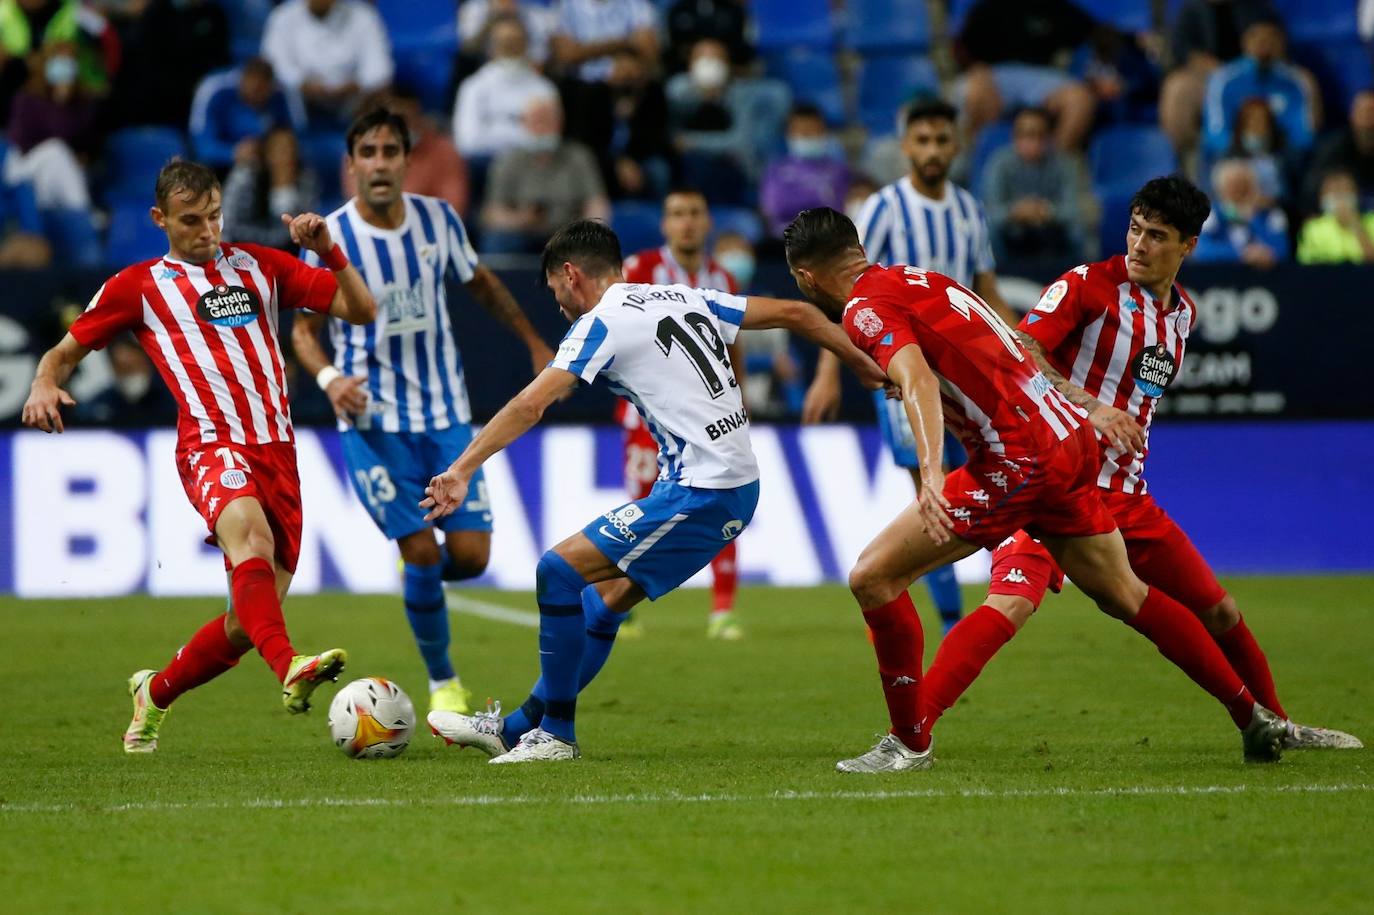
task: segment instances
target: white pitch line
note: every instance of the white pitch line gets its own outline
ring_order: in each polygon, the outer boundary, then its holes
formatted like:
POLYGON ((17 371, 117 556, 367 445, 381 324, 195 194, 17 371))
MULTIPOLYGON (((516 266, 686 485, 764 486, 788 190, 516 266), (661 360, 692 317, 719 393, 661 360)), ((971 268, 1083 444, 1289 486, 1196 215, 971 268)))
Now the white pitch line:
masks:
POLYGON ((322 808, 367 808, 525 806, 565 804, 599 806, 663 803, 718 804, 811 801, 861 801, 915 799, 1017 799, 1021 798, 1178 796, 1262 794, 1332 794, 1374 792, 1374 785, 1362 783, 1344 784, 1269 786, 1223 785, 1201 786, 1136 786, 1132 787, 1017 789, 921 789, 878 791, 783 791, 758 794, 662 793, 595 795, 570 795, 566 797, 479 795, 442 798, 315 798, 281 799, 264 798, 221 802, 135 802, 111 805, 53 804, 0 804, 0 814, 95 813, 322 808))
POLYGON ((448 611, 531 628, 539 628, 539 615, 534 612, 517 609, 473 599, 462 595, 453 590, 447 590, 448 611))

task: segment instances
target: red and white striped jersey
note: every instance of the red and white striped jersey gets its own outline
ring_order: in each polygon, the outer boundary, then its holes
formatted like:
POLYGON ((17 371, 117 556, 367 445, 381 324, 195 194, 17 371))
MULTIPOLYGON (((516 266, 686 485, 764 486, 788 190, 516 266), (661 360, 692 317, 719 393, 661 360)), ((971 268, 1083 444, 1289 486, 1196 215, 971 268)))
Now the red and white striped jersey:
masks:
POLYGON ((297 308, 326 313, 338 286, 329 270, 310 267, 285 252, 250 244, 223 244, 215 261, 197 265, 166 257, 143 262, 120 271, 100 288, 69 332, 87 348, 101 349, 122 331, 132 331, 177 400, 179 445, 221 442, 249 445, 294 441, 278 329, 279 310, 297 308))
POLYGON ((1052 449, 1086 421, 1086 414, 1057 392, 1012 331, 981 298, 945 275, 899 264, 892 267, 870 266, 855 283, 841 322, 852 342, 886 370, 893 356, 910 343, 918 346, 939 380, 945 423, 972 451, 984 450, 1008 460, 1021 461, 1052 449))
POLYGON ((707 289, 734 294, 738 292, 734 278, 712 258, 705 256, 701 269, 695 275, 683 268, 673 256, 669 247, 665 245, 659 248, 642 251, 626 259, 623 266, 625 282, 661 285, 684 285, 698 289, 707 289))
POLYGON ((1074 384, 1102 402, 1130 414, 1146 433, 1146 447, 1136 454, 1103 444, 1103 462, 1098 482, 1102 488, 1127 493, 1145 493, 1147 489, 1143 474, 1151 422, 1158 400, 1178 374, 1187 338, 1198 316, 1195 305, 1181 287, 1174 285, 1170 307, 1165 308, 1151 293, 1129 280, 1123 256, 1074 268, 1046 289, 1036 307, 1024 318, 1019 328, 1039 341, 1050 363, 1074 384))

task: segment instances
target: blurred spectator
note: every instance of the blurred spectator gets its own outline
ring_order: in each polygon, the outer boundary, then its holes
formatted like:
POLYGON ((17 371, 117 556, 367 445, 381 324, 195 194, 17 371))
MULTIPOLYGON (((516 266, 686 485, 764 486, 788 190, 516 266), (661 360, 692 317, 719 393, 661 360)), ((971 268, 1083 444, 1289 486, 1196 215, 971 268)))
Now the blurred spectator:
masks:
POLYGON ((78 82, 87 95, 93 97, 104 95, 108 91, 110 74, 117 68, 120 54, 118 39, 103 16, 76 0, 0 0, 0 124, 8 124, 11 103, 15 95, 30 80, 30 54, 56 42, 75 46, 78 65, 78 82))
POLYGON ((126 334, 115 338, 106 350, 113 377, 112 384, 95 395, 83 398, 74 411, 82 421, 97 425, 124 427, 153 427, 174 425, 177 417, 177 406, 166 386, 157 376, 150 361, 142 348, 131 335, 126 334))
POLYGON ((692 47, 701 39, 714 39, 726 47, 732 65, 737 69, 751 64, 755 57, 753 43, 747 36, 750 31, 747 8, 740 0, 677 0, 668 9, 665 17, 668 40, 668 48, 665 57, 670 71, 675 73, 685 70, 688 65, 692 47))
POLYGON ((793 107, 787 121, 786 153, 769 164, 762 179, 759 198, 761 211, 773 236, 781 239, 783 229, 803 210, 815 207, 843 209, 851 178, 841 147, 829 133, 820 109, 808 102, 793 107))
POLYGON ((1356 182, 1350 173, 1336 171, 1326 174, 1320 184, 1321 215, 1310 217, 1303 225, 1298 242, 1297 261, 1303 264, 1374 263, 1374 212, 1362 212, 1356 182))
POLYGON ((1215 70, 1208 79, 1204 111, 1203 144, 1205 151, 1219 154, 1229 143, 1236 113, 1246 99, 1258 97, 1266 100, 1282 128, 1289 147, 1297 151, 1305 151, 1311 146, 1316 126, 1320 123, 1320 103, 1312 76, 1299 68, 1285 62, 1285 34, 1277 20, 1256 22, 1247 27, 1242 35, 1243 56, 1215 70))
POLYGON ((219 168, 229 166, 235 159, 235 150, 240 143, 257 138, 273 126, 288 125, 299 133, 306 129, 306 117, 303 103, 297 93, 285 90, 277 84, 270 64, 263 58, 253 57, 239 67, 206 77, 196 89, 189 122, 189 132, 196 157, 201 162, 219 168))
POLYGON ((43 227, 31 186, 27 183, 14 184, 0 183, 0 269, 40 269, 48 266, 52 259, 52 249, 43 234, 43 227))
POLYGON ((279 81, 288 88, 300 92, 309 107, 311 117, 336 123, 346 118, 364 96, 390 84, 395 69, 385 26, 373 5, 355 0, 289 0, 272 11, 265 26, 262 41, 262 55, 271 63, 279 81))
POLYGON ((1150 36, 1128 36, 1102 22, 1093 27, 1089 40, 1078 48, 1070 63, 1069 72, 1084 83, 1094 95, 1099 118, 1112 122, 1132 123, 1141 120, 1141 114, 1148 112, 1152 118, 1159 97, 1160 83, 1158 68, 1151 55, 1150 36))
POLYGON ((670 141, 668 107, 662 83, 652 77, 649 69, 638 54, 622 51, 615 55, 613 68, 608 81, 612 96, 612 124, 608 140, 603 144, 609 167, 605 167, 616 197, 644 197, 661 198, 667 191, 672 179, 674 152, 670 141))
POLYGON ((1366 89, 1356 94, 1351 104, 1348 127, 1339 134, 1331 137, 1319 147, 1313 159, 1306 190, 1307 203, 1317 201, 1321 177, 1333 171, 1349 172, 1355 179, 1363 206, 1374 204, 1374 89, 1366 89))
POLYGON ((1282 210, 1264 202, 1255 170, 1247 160, 1227 159, 1216 164, 1212 176, 1213 196, 1216 203, 1203 226, 1191 260, 1198 263, 1242 263, 1264 271, 1289 258, 1288 222, 1282 210))
POLYGON ((582 144, 562 138, 563 120, 561 109, 556 99, 536 98, 529 103, 524 120, 529 137, 528 146, 503 153, 491 165, 483 214, 483 248, 490 253, 537 252, 551 233, 566 222, 579 217, 607 220, 610 207, 601 175, 591 152, 582 144))
POLYGON ((757 259, 753 246, 745 236, 736 232, 720 232, 717 237, 712 252, 712 258, 734 281, 736 291, 741 294, 746 294, 751 287, 757 270, 757 259))
POLYGON ((289 126, 281 125, 271 128, 260 140, 241 143, 237 148, 237 159, 224 184, 222 204, 224 222, 223 235, 226 240, 253 243, 288 250, 295 250, 289 232, 280 219, 282 214, 295 215, 316 209, 319 201, 319 184, 316 174, 303 164, 296 135, 289 126))
POLYGON ((523 26, 528 44, 526 55, 532 63, 542 66, 549 58, 551 38, 558 26, 558 10, 533 1, 522 3, 517 0, 464 0, 458 7, 458 30, 461 53, 467 58, 481 62, 496 55, 491 51, 492 32, 498 22, 514 15, 523 26))
POLYGON ((647 73, 656 75, 659 61, 658 19, 656 7, 647 0, 560 0, 558 29, 551 44, 553 64, 562 78, 560 84, 569 127, 568 136, 595 150, 601 150, 613 127, 613 98, 609 82, 617 54, 628 53, 639 57, 647 73))
MULTIPOLYGON (((405 120, 412 144, 402 188, 404 192, 446 199, 460 214, 466 214, 469 201, 470 180, 467 164, 450 138, 444 134, 424 111, 419 97, 406 87, 397 87, 382 101, 405 120)), ((350 198, 356 194, 355 179, 346 162, 342 164, 340 181, 344 198, 350 198)))
POLYGON ((524 117, 530 103, 537 98, 557 98, 557 88, 532 66, 527 56, 527 30, 520 19, 510 15, 494 17, 488 30, 491 59, 461 84, 457 94, 453 118, 453 134, 459 152, 469 159, 488 158, 525 146, 529 139, 524 123, 524 117))
POLYGON ((1170 54, 1173 68, 1163 82, 1160 99, 1160 125, 1180 152, 1187 153, 1198 146, 1203 101, 1209 76, 1221 64, 1234 60, 1241 52, 1240 35, 1254 23, 1277 20, 1277 12, 1270 0, 1185 0, 1175 17, 1170 43, 1170 54))
POLYGON ((1054 64, 1057 58, 1085 41, 1094 25, 1090 17, 1068 0, 978 0, 968 12, 959 40, 961 51, 971 60, 961 86, 963 108, 970 134, 974 136, 984 127, 1000 119, 1005 110, 1028 106, 1043 106, 1052 112, 1056 120, 1055 143, 1061 150, 1079 150, 1092 124, 1096 100, 1087 87, 1054 64))
POLYGON ((1025 108, 1013 120, 1012 143, 994 152, 983 175, 982 198, 998 257, 1069 257, 1081 254, 1075 229, 1087 220, 1080 204, 1081 177, 1073 160, 1051 147, 1052 122, 1048 112, 1040 108, 1025 108))
MULTIPOLYGON (((737 376, 742 384, 745 403, 751 415, 757 418, 779 418, 799 415, 805 392, 802 368, 789 332, 780 328, 742 331, 737 342, 744 355, 743 366, 736 366, 737 376)), ((722 231, 716 239, 712 255, 716 263, 728 272, 735 281, 737 291, 744 295, 750 290, 756 266, 754 250, 748 239, 738 233, 722 231)))
POLYGON ((78 84, 78 65, 74 43, 61 42, 47 45, 31 59, 35 61, 29 80, 13 102, 8 134, 10 148, 4 163, 4 180, 8 183, 32 182, 39 209, 87 210, 91 203, 85 170, 76 155, 89 151, 93 136, 95 106, 78 84))
POLYGON ((844 212, 857 225, 858 216, 868 198, 879 190, 881 185, 876 181, 865 174, 858 174, 853 176, 845 197, 844 212))
POLYGON ((693 45, 688 72, 672 76, 666 87, 673 130, 680 152, 700 156, 702 175, 688 175, 688 180, 704 189, 713 201, 726 201, 728 192, 712 192, 712 169, 719 170, 723 182, 726 169, 741 170, 746 177, 756 178, 776 146, 792 101, 786 85, 771 79, 733 78, 725 45, 711 38, 693 45))
POLYGON ((153 0, 136 4, 141 8, 135 15, 114 20, 122 46, 120 69, 114 80, 111 97, 102 108, 102 122, 113 127, 152 124, 181 127, 187 123, 197 85, 207 74, 230 64, 230 38, 225 8, 212 0, 153 0))
POLYGON ((1243 102, 1235 117, 1230 144, 1224 154, 1227 159, 1247 161, 1251 166, 1257 178, 1263 203, 1269 205, 1285 200, 1287 193, 1287 165, 1285 157, 1285 136, 1265 99, 1255 97, 1243 102))

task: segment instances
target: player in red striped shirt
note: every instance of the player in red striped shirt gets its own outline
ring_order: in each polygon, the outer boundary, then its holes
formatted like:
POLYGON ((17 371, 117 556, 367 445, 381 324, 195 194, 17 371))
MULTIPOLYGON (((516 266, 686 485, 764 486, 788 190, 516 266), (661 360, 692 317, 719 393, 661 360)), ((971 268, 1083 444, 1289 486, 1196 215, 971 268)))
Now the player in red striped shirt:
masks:
POLYGON ((232 608, 203 625, 161 671, 141 670, 128 680, 135 713, 123 739, 127 753, 155 751, 160 725, 173 699, 233 667, 254 646, 282 683, 283 703, 292 714, 308 711, 311 692, 326 679, 336 679, 347 658, 342 648, 304 656, 291 645, 280 608, 296 566, 301 536, 301 505, 294 442, 277 328, 281 309, 303 308, 362 324, 374 320, 377 307, 364 282, 331 238, 324 219, 314 213, 285 218, 294 241, 319 254, 329 269, 308 267, 290 254, 259 246, 221 243, 221 191, 213 171, 197 163, 174 159, 158 175, 151 217, 168 236, 169 254, 122 270, 104 284, 61 342, 43 356, 22 414, 24 423, 47 432, 63 432, 61 408, 75 403, 62 386, 91 349, 102 348, 121 332, 132 331, 179 403, 177 465, 188 498, 207 523, 208 541, 224 550, 232 608))
MULTIPOLYGON (((1179 176, 1152 179, 1134 196, 1124 255, 1074 268, 1048 287, 1018 328, 1023 342, 1064 397, 1086 410, 1102 439, 1098 484, 1103 501, 1122 532, 1132 567, 1143 580, 1181 602, 1200 619, 1237 674, 1261 704, 1285 720, 1284 748, 1356 748, 1361 741, 1343 732, 1294 724, 1283 712, 1266 657, 1237 608, 1191 540, 1154 500, 1143 477, 1151 421, 1158 401, 1177 374, 1198 310, 1176 280, 1183 261, 1192 250, 1211 206, 1204 193, 1179 176)), ((994 550, 989 599, 948 634, 926 676, 924 725, 928 731, 967 688, 996 651, 1029 619, 1049 588, 1058 591, 1064 576, 1042 544, 1022 531, 994 550)))
MULTIPOLYGON (((678 284, 736 294, 738 289, 734 278, 707 253, 707 240, 712 228, 706 196, 693 188, 674 189, 664 198, 661 230, 666 244, 656 249, 642 251, 625 259, 624 272, 625 282, 667 285, 678 284)), ((617 419, 625 431, 624 472, 626 487, 633 499, 646 499, 659 475, 659 446, 643 419, 626 400, 617 403, 617 419)), ((712 583, 712 609, 708 621, 707 637, 731 641, 743 638, 743 630, 733 614, 737 588, 737 542, 731 539, 711 563, 712 583)), ((738 341, 728 347, 731 364, 740 367, 744 347, 738 341)))
POLYGON ((1241 731, 1246 759, 1277 759, 1284 722, 1257 704, 1195 616, 1161 590, 1147 586, 1131 570, 1124 542, 1097 489, 1098 451, 1086 414, 1056 390, 1012 331, 981 298, 947 277, 916 268, 870 266, 850 220, 827 208, 803 211, 784 233, 788 262, 801 291, 830 315, 841 319, 852 341, 876 360, 900 392, 914 430, 922 477, 921 493, 864 549, 848 580, 871 631, 892 729, 870 752, 836 765, 841 772, 876 772, 929 768, 933 762, 929 731, 921 726, 922 630, 907 588, 921 573, 997 544, 1021 528, 1039 536, 1076 583, 1103 610, 1145 635, 1171 660, 1224 705, 1241 731), (967 445, 969 461, 946 476, 942 469, 943 422, 967 445))

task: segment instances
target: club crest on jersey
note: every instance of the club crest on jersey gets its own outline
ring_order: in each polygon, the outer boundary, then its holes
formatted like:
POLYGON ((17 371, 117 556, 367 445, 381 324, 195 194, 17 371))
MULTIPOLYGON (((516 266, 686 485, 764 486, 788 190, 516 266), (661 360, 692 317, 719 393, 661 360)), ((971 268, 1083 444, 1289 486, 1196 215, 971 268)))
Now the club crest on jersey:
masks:
POLYGON ((244 488, 247 484, 247 477, 243 470, 235 469, 229 469, 223 471, 220 476, 219 481, 221 486, 228 489, 235 490, 244 488))
POLYGON ((870 338, 877 337, 883 330, 884 326, 882 320, 872 308, 864 308, 855 313, 854 322, 857 329, 866 336, 870 338))
POLYGON ((197 316, 202 320, 220 327, 240 327, 254 322, 262 311, 261 302, 256 292, 246 287, 220 284, 200 297, 196 305, 197 316))
POLYGON ((257 267, 257 261, 252 256, 245 252, 241 251, 237 251, 227 258, 228 265, 237 270, 250 270, 257 267))
POLYGON ((1136 384, 1146 396, 1161 397, 1177 373, 1178 364, 1164 343, 1158 343, 1140 351, 1131 362, 1131 374, 1136 384))
POLYGON ((1046 314, 1053 313, 1067 294, 1068 288, 1067 280, 1058 280, 1046 289, 1036 306, 1034 310, 1046 314))

